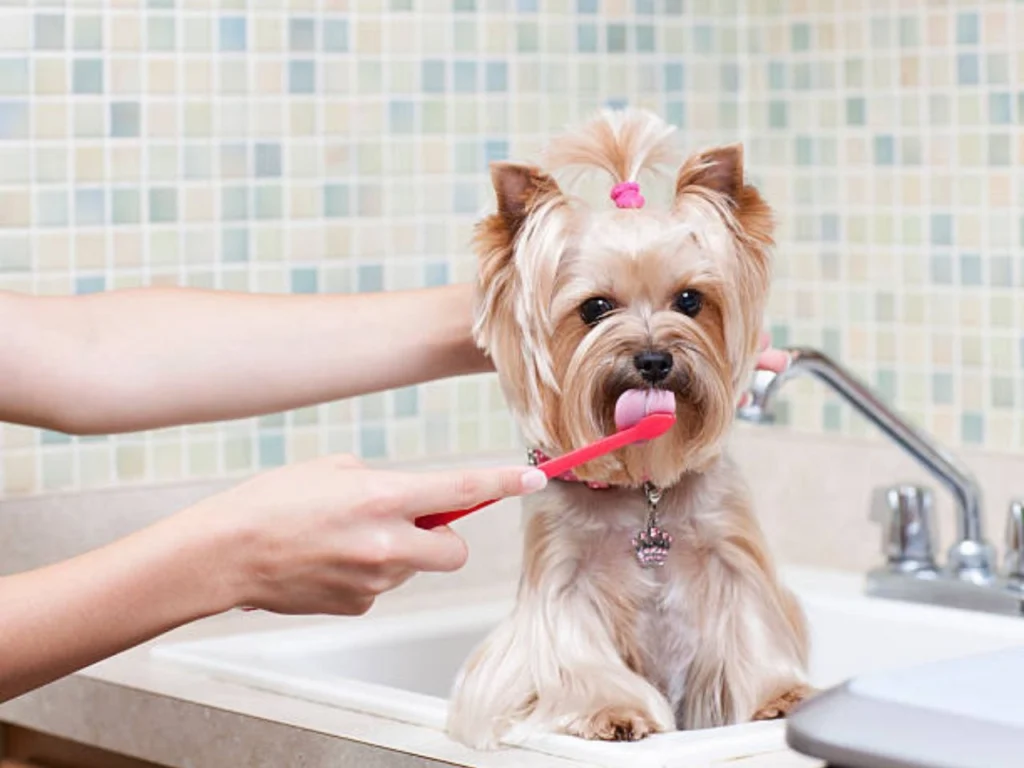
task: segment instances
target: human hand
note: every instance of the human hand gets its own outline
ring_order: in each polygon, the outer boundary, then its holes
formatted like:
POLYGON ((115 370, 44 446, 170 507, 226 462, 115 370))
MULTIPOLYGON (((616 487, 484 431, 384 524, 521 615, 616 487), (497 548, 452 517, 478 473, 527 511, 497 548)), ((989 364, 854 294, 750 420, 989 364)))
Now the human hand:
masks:
POLYGON ((468 555, 464 541, 447 526, 428 531, 415 527, 414 520, 422 515, 471 506, 483 501, 529 493, 543 488, 547 478, 537 470, 514 468, 412 473, 368 469, 353 457, 332 456, 279 469, 260 475, 185 512, 185 522, 202 530, 214 526, 226 534, 231 550, 225 553, 223 568, 231 606, 243 606, 290 614, 365 614, 378 594, 399 586, 418 571, 454 571, 464 564, 468 555))

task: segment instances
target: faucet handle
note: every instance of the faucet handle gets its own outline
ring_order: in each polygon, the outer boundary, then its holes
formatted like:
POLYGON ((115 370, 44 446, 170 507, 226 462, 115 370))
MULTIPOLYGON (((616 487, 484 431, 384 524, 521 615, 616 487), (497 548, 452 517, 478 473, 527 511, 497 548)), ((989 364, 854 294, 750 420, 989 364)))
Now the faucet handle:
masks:
POLYGON ((936 570, 935 555, 935 531, 933 517, 933 495, 929 488, 906 484, 901 484, 884 489, 884 538, 883 545, 890 569, 905 572, 915 572, 936 570))
POLYGON ((1024 503, 1020 500, 1014 500, 1010 503, 1006 530, 1004 566, 1007 578, 1012 582, 1019 585, 1024 585, 1024 503))

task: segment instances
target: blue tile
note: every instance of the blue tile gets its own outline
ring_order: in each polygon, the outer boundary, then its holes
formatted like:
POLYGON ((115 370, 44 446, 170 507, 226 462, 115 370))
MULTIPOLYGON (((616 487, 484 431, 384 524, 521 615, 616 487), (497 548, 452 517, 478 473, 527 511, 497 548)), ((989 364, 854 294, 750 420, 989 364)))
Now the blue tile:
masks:
POLYGON ((427 60, 422 63, 421 72, 422 88, 424 92, 431 93, 443 93, 446 89, 446 75, 445 62, 437 60, 427 60))
POLYGON ((62 190, 48 190, 37 193, 35 213, 37 226, 48 227, 64 227, 69 223, 69 215, 67 194, 62 190))
POLYGON ((323 203, 324 215, 330 218, 345 217, 349 215, 349 190, 346 185, 336 184, 329 184, 324 186, 324 198, 323 203))
POLYGON ((821 218, 821 237, 824 242, 838 242, 840 239, 840 218, 838 214, 823 214, 821 218))
POLYGON ((773 100, 768 103, 768 124, 770 128, 777 129, 783 129, 787 127, 788 123, 788 105, 786 101, 773 100))
POLYGON ((740 87, 740 72, 738 66, 733 63, 726 63, 720 66, 721 89, 728 93, 735 93, 739 91, 740 87))
POLYGON ((656 9, 654 0, 635 0, 635 12, 639 15, 653 15, 656 13, 656 9))
POLYGON ((360 429, 360 454, 362 458, 371 459, 383 458, 387 456, 387 445, 386 434, 384 428, 380 426, 362 426, 360 429))
POLYGON ((222 17, 219 21, 219 50, 224 51, 245 51, 247 46, 247 36, 246 19, 239 17, 222 17))
POLYGON ((357 270, 357 290, 360 292, 379 292, 384 290, 383 269, 382 265, 360 265, 357 270))
POLYGON ((63 15, 37 14, 34 19, 34 50, 60 50, 65 48, 65 19, 63 15))
POLYGON ((961 421, 961 437, 965 443, 974 444, 982 444, 985 438, 984 431, 984 420, 983 415, 979 413, 968 412, 962 414, 961 421))
POLYGON ((880 135, 875 137, 873 142, 874 152, 874 161, 876 165, 885 166, 889 166, 895 164, 895 146, 894 137, 890 135, 880 135))
POLYGON ((665 11, 666 15, 675 16, 679 16, 683 14, 685 10, 684 0, 665 0, 665 11))
POLYGON ((912 47, 918 45, 919 40, 917 19, 910 16, 900 18, 899 23, 899 42, 902 47, 912 47))
POLYGON ((103 61, 95 59, 78 59, 73 62, 73 92, 77 94, 98 94, 103 92, 103 61))
POLYGON ((222 261, 228 263, 234 263, 245 262, 249 260, 249 234, 247 229, 229 229, 222 232, 222 261))
POLYGON ((415 106, 413 102, 409 101, 394 101, 389 104, 389 118, 390 130, 394 133, 413 133, 415 130, 415 106))
POLYGON ((138 224, 141 220, 141 197, 138 189, 114 189, 111 195, 112 220, 115 225, 130 224, 138 224))
POLYGON ((855 126, 862 126, 866 124, 866 103, 863 97, 846 98, 846 120, 848 125, 855 126))
POLYGON ((822 419, 824 429, 829 432, 840 432, 842 427, 841 418, 841 410, 839 404, 831 401, 823 405, 822 419))
POLYGON ((291 94, 310 94, 315 92, 315 64, 313 61, 301 60, 294 60, 289 62, 288 71, 288 89, 291 94))
POLYGON ((508 142, 504 140, 487 140, 484 146, 484 155, 485 163, 489 164, 495 162, 508 160, 510 155, 508 142))
POLYGON ((681 101, 670 101, 666 103, 665 112, 665 119, 669 124, 681 129, 686 127, 686 114, 685 103, 681 101))
POLYGON ((84 276, 76 278, 75 285, 75 293, 79 295, 98 293, 103 292, 106 288, 106 281, 104 276, 84 276))
POLYGON ((254 154, 254 162, 255 172, 257 177, 280 177, 282 172, 281 145, 276 143, 261 143, 255 145, 254 154))
POLYGON ((637 52, 644 53, 653 53, 656 49, 656 37, 655 28, 650 25, 637 25, 635 29, 635 48, 637 52))
POLYGON ((454 90, 459 93, 472 93, 478 91, 477 64, 473 61, 458 61, 453 64, 454 84, 454 90))
POLYGON ((487 62, 485 70, 485 87, 488 92, 505 92, 508 88, 508 67, 506 62, 487 62))
POLYGON ((969 286, 979 286, 983 284, 982 265, 980 256, 976 254, 962 254, 960 257, 960 281, 962 285, 969 286))
POLYGON ((598 30, 596 25, 591 23, 580 23, 577 28, 577 50, 582 53, 595 53, 598 49, 598 30))
POLYGON ((520 53, 535 53, 539 51, 540 43, 540 35, 538 23, 534 21, 520 22, 516 25, 516 50, 520 53))
POLYGON ((74 21, 73 30, 73 45, 76 50, 97 51, 103 49, 103 27, 102 18, 98 16, 77 16, 74 21))
POLYGON ((284 436, 280 434, 260 434, 258 451, 259 457, 259 464, 261 468, 279 467, 285 464, 285 443, 284 436))
POLYGON ((958 44, 965 45, 974 45, 979 43, 980 37, 979 15, 975 12, 962 12, 957 15, 956 24, 956 40, 958 44))
POLYGON ((298 51, 307 52, 315 50, 316 44, 316 29, 314 19, 302 18, 300 19, 291 19, 289 22, 289 47, 291 51, 298 51))
POLYGON ((809 24, 805 23, 794 23, 791 28, 791 49, 795 52, 806 51, 810 49, 811 31, 809 24))
POLYGON ((598 12, 599 4, 599 0, 577 0, 577 12, 581 14, 595 14, 598 12))
POLYGON ((453 153, 454 157, 453 162, 454 171, 459 174, 467 174, 480 172, 480 156, 479 147, 476 142, 462 141, 458 141, 453 148, 453 153))
POLYGON ((312 294, 318 292, 318 271, 314 268, 292 268, 291 273, 291 293, 312 294))
POLYGON ((772 325, 770 329, 771 341, 771 345, 776 348, 781 348, 789 346, 789 327, 782 325, 772 325))
POLYGON ((773 61, 768 64, 768 85, 771 90, 784 90, 786 87, 786 66, 783 62, 773 61))
POLYGON ((664 67, 664 87, 666 92, 678 92, 684 90, 684 68, 682 63, 667 63, 664 67))
POLYGON ((615 97, 609 97, 605 102, 604 107, 609 110, 616 111, 621 111, 626 109, 630 106, 627 98, 615 97))
POLYGON ((116 138, 138 137, 140 132, 140 106, 138 102, 115 102, 110 105, 110 136, 116 138))
POLYGON ((176 41, 176 32, 174 19, 169 17, 157 17, 148 19, 147 28, 147 38, 146 47, 147 51, 174 51, 176 41))
POLYGON ((952 215, 948 214, 932 214, 930 218, 930 242, 934 245, 952 245, 954 237, 954 221, 952 215))
POLYGON ((949 405, 953 403, 954 399, 953 378, 951 373, 937 372, 932 374, 931 399, 934 404, 943 405, 949 405))
POLYGON ((793 68, 793 86, 795 90, 804 91, 812 89, 814 85, 814 65, 809 62, 797 62, 793 68))
POLYGON ((458 182, 453 185, 453 212, 457 214, 474 214, 478 212, 479 202, 477 198, 477 189, 475 184, 458 182))
POLYGON ((458 12, 472 12, 476 11, 476 4, 475 0, 453 0, 453 11, 458 12))
POLYGON ((427 263, 425 266, 424 282, 426 287, 435 287, 449 284, 449 279, 448 264, 443 263, 427 263))
POLYGON ((843 356, 842 341, 842 335, 838 329, 834 328, 824 328, 822 331, 822 349, 826 354, 838 359, 843 356))
POLYGON ((173 188, 158 188, 149 190, 149 221, 155 223, 169 223, 177 220, 177 190, 173 188))
POLYGON ((72 443, 72 437, 68 434, 44 429, 39 432, 41 445, 66 445, 72 443))
POLYGON ((606 31, 606 39, 607 51, 610 53, 619 53, 627 51, 627 30, 624 24, 613 23, 608 25, 606 31))
POLYGON ((795 142, 796 165, 807 166, 814 164, 814 148, 813 141, 810 137, 802 136, 797 136, 795 142))
POLYGON ((1014 270, 1012 257, 1006 256, 992 256, 989 261, 989 281, 990 285, 1000 287, 1012 287, 1014 283, 1014 270))
POLYGON ((95 189, 80 189, 75 191, 75 224, 82 226, 93 226, 106 224, 104 197, 103 190, 95 189))
POLYGON ((322 32, 323 41, 322 42, 324 50, 333 53, 344 53, 349 51, 349 30, 348 21, 344 19, 332 19, 324 22, 322 32))
POLYGON ((516 10, 520 13, 536 13, 538 10, 538 0, 516 0, 516 10))
POLYGON ((931 280, 934 284, 945 285, 949 285, 953 283, 953 269, 952 258, 947 254, 933 254, 930 258, 930 276, 931 280))
POLYGON ((980 79, 979 64, 979 59, 977 54, 959 54, 957 57, 957 82, 961 85, 977 85, 980 79))
POLYGON ((393 393, 394 405, 394 413, 396 417, 405 418, 417 416, 419 412, 418 391, 416 387, 409 387, 397 390, 393 393))
POLYGON ((254 194, 254 217, 259 220, 272 220, 281 218, 283 209, 282 200, 282 193, 280 187, 262 186, 256 188, 254 194))
POLYGON ((894 371, 887 369, 881 369, 876 372, 876 388, 883 401, 890 404, 894 402, 898 395, 897 388, 897 378, 894 371))
POLYGON ((228 221, 242 221, 248 219, 248 189, 245 187, 229 187, 222 190, 221 203, 221 219, 228 221))
POLYGON ((1002 125, 1010 124, 1012 121, 1012 103, 1010 93, 993 93, 989 95, 989 119, 993 124, 1002 125))
POLYGON ((9 95, 26 94, 29 90, 29 60, 25 58, 16 58, 12 59, 0 59, 0 93, 9 95))
POLYGON ((699 53, 706 54, 710 54, 714 52, 715 42, 714 28, 706 24, 696 24, 693 29, 693 33, 695 50, 699 53))

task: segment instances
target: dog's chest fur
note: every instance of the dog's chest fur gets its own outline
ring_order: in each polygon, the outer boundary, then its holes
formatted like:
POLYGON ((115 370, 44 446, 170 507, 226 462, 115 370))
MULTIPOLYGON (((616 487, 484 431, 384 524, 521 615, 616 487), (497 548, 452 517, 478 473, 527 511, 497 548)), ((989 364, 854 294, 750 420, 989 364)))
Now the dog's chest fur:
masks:
POLYGON ((642 489, 591 490, 580 484, 555 482, 544 492, 527 500, 527 511, 545 516, 550 533, 549 546, 558 553, 553 559, 561 562, 565 589, 584 590, 592 593, 594 610, 600 612, 605 623, 615 625, 614 635, 621 656, 665 695, 674 710, 678 712, 685 693, 687 672, 696 650, 695 625, 687 588, 687 579, 698 557, 695 546, 699 512, 694 506, 705 500, 703 477, 693 476, 664 494, 658 508, 660 526, 675 538, 666 563, 662 568, 644 568, 638 563, 631 539, 647 524, 647 501, 642 489), (610 598, 613 610, 606 609, 610 598))

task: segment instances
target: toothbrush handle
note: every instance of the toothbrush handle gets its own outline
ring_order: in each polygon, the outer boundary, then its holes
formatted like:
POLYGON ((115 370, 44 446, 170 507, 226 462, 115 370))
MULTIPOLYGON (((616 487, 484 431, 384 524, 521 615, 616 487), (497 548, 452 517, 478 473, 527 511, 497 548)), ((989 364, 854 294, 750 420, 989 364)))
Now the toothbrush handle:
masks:
POLYGON ((450 523, 480 509, 495 503, 497 499, 483 502, 467 509, 450 511, 430 514, 415 519, 415 523, 416 527, 427 530, 450 523))

